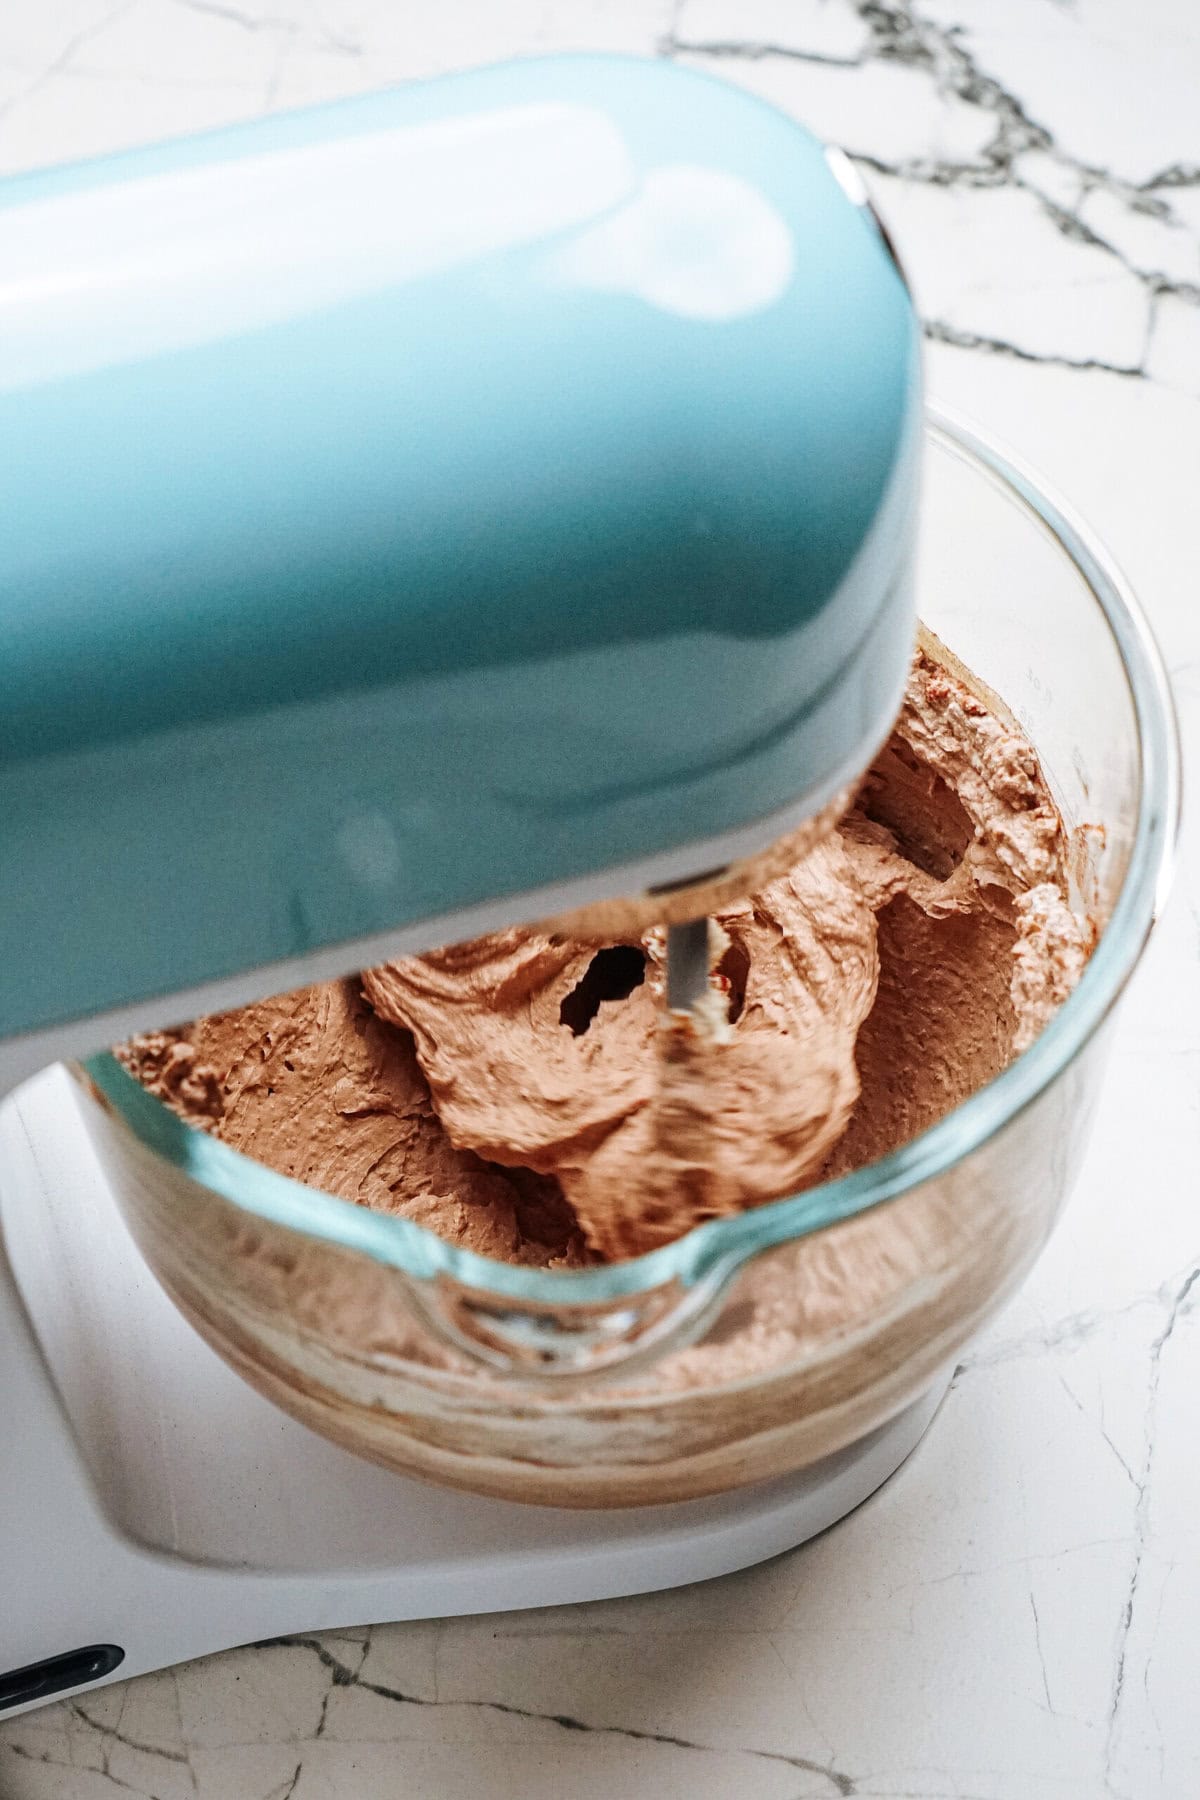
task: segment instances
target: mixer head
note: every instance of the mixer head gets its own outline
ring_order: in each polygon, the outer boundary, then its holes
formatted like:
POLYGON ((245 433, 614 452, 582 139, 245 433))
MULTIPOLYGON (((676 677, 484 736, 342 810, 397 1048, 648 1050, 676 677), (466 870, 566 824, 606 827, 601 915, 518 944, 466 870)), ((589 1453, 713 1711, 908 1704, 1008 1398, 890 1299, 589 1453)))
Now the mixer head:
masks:
POLYGON ((686 921, 756 884, 836 813, 894 716, 914 630, 911 571, 919 429, 918 334, 905 284, 846 162, 746 94, 675 67, 610 58, 563 58, 487 70, 2 183, 8 272, 0 285, 0 681, 0 813, 6 848, 0 915, 0 1085, 66 1053, 520 920, 607 910, 614 936, 654 921, 686 921))

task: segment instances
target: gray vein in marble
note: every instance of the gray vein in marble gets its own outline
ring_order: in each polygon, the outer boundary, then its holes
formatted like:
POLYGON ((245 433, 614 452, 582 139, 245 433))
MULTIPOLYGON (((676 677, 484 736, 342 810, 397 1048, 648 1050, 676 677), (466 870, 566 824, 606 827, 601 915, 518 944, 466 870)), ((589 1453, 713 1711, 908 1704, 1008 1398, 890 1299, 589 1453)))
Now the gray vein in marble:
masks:
MULTIPOLYGON (((323 1737, 326 1727, 329 1704, 335 1690, 340 1687, 361 1686, 367 1685, 362 1679, 362 1671, 370 1650, 369 1632, 361 1645, 361 1653, 356 1667, 352 1669, 343 1664, 322 1646, 318 1651, 319 1660, 333 1677, 323 1699, 314 1738, 323 1737)), ((314 1643, 305 1647, 316 1648, 314 1643)), ((436 1680, 434 1698, 436 1703, 436 1680)))
POLYGON ((1016 165, 1020 155, 1039 151, 1079 178, 1079 205, 1098 188, 1110 193, 1131 211, 1145 213, 1186 231, 1160 193, 1200 184, 1200 165, 1180 161, 1138 184, 1126 181, 1113 171, 1078 159, 1057 145, 1051 128, 1030 116, 1018 96, 982 68, 956 28, 935 24, 911 5, 880 0, 848 0, 870 34, 858 55, 839 58, 754 39, 690 40, 680 35, 678 17, 660 48, 665 55, 685 54, 717 58, 780 58, 852 69, 875 63, 899 63, 928 75, 938 93, 948 94, 993 116, 994 132, 979 161, 959 162, 925 156, 895 162, 856 148, 852 155, 866 168, 888 178, 948 187, 1008 187, 1029 194, 1062 236, 1102 251, 1144 287, 1149 305, 1146 339, 1139 362, 1127 364, 1041 352, 1013 340, 965 330, 937 318, 924 321, 925 334, 935 341, 988 354, 1070 368, 1145 377, 1157 300, 1165 294, 1200 307, 1200 284, 1173 279, 1160 270, 1141 266, 1080 218, 1078 210, 1064 207, 1022 176, 1016 165))
POLYGON ((1135 364, 1121 364, 1094 357, 1074 358, 1060 354, 1033 350, 1014 341, 963 329, 943 321, 926 319, 922 323, 923 333, 928 340, 987 354, 1012 358, 1020 361, 1084 371, 1097 370, 1123 377, 1143 377, 1145 369, 1144 357, 1135 364))
POLYGON ((133 8, 137 0, 119 0, 118 4, 100 18, 74 33, 55 57, 23 88, 0 104, 0 120, 22 103, 44 88, 49 81, 67 68, 84 45, 101 34, 133 8))
POLYGON ((187 1764, 189 1760, 186 1752, 140 1741, 123 1732, 120 1727, 107 1725, 90 1714, 79 1700, 67 1701, 68 1710, 90 1728, 105 1738, 110 1739, 132 1750, 179 1764, 187 1764))
MULTIPOLYGON (((873 1787, 861 1790, 862 1800, 932 1800, 927 1789, 899 1789, 893 1788, 881 1789, 873 1787)), ((994 1789, 987 1794, 977 1791, 971 1792, 960 1787, 955 1790, 953 1800, 997 1800, 994 1789)))
MULTIPOLYGON (((1127 1654, 1147 1548, 1150 1523, 1150 1492, 1157 1441, 1157 1413, 1163 1355, 1181 1317, 1190 1309, 1189 1300, 1200 1277, 1200 1267, 1192 1269, 1173 1295, 1163 1327, 1151 1345, 1150 1372, 1144 1420, 1144 1455, 1135 1511, 1133 1557, 1126 1597, 1119 1620, 1104 1755, 1106 1792, 1114 1800, 1136 1800, 1136 1796, 1115 1787, 1115 1765, 1121 1713, 1125 1694, 1127 1654)), ((1148 1674, 1149 1657, 1142 1678, 1148 1674)))
POLYGON ((281 36, 277 49, 274 62, 263 93, 263 104, 268 111, 274 108, 284 72, 292 53, 293 41, 290 36, 281 36))
MULTIPOLYGON (((1133 1488, 1140 1495, 1141 1485, 1125 1457, 1107 1430, 1102 1415, 1097 1427, 1102 1438, 1133 1488)), ((1083 1418, 1089 1422, 1093 1422, 1092 1415, 1061 1372, 1058 1377, 1060 1387, 1070 1402, 1083 1418)))
MULTIPOLYGON (((233 23, 249 33, 276 32, 289 44, 308 34, 308 26, 294 19, 270 14, 258 15, 243 10, 222 0, 173 0, 174 4, 185 10, 233 23)), ((313 37, 320 47, 359 57, 363 52, 362 44, 335 33, 321 23, 313 37)), ((272 78, 273 84, 277 88, 281 69, 277 68, 272 78)))
POLYGON ((49 1753, 44 1751, 36 1752, 16 1742, 6 1740, 3 1745, 5 1752, 20 1760, 50 1766, 61 1766, 49 1753))
MULTIPOLYGON (((77 1702, 71 1701, 66 1704, 69 1711, 107 1740, 101 1754, 101 1767, 97 1772, 116 1789, 136 1795, 139 1800, 157 1800, 152 1791, 144 1786, 136 1786, 113 1773, 110 1765, 111 1741, 126 1748, 186 1766, 191 1776, 192 1786, 195 1792, 195 1780, 188 1753, 143 1744, 125 1736, 116 1728, 105 1726, 89 1716, 77 1702)), ((68 1773, 75 1772, 77 1765, 63 1762, 46 1751, 35 1751, 16 1742, 6 1741, 2 1748, 16 1759, 48 1767, 61 1768, 68 1773)), ((295 1777, 301 1772, 298 1765, 295 1777)))
POLYGON ((1041 1640, 1040 1623, 1035 1596, 1031 1588, 1029 1595, 1029 1602, 1033 1619, 1035 1646, 1038 1659, 1047 1710, 1053 1714, 1055 1710, 1051 1697, 1046 1660, 1041 1640))
POLYGON ((1097 1538, 1048 1551, 1008 1558, 978 1567, 952 1569, 943 1574, 896 1583, 886 1591, 892 1596, 910 1591, 916 1592, 957 1582, 987 1579, 1012 1569, 1027 1569, 1042 1565, 1058 1566, 1066 1557, 1082 1554, 1094 1549, 1122 1546, 1128 1542, 1127 1536, 1097 1538))
MULTIPOLYGON (((674 1735, 612 1724, 592 1724, 573 1715, 549 1713, 501 1701, 430 1697, 405 1692, 369 1679, 361 1673, 368 1649, 355 1670, 336 1657, 315 1637, 290 1637, 264 1640, 253 1647, 259 1650, 299 1647, 311 1651, 331 1676, 330 1694, 337 1688, 359 1688, 377 1697, 403 1705, 430 1707, 453 1707, 494 1712, 511 1717, 553 1725, 565 1731, 616 1737, 702 1753, 740 1756, 784 1765, 827 1780, 832 1794, 851 1800, 859 1792, 854 1778, 829 1764, 778 1752, 730 1746, 708 1744, 674 1735)), ((330 1695, 326 1696, 315 1737, 322 1734, 330 1695)))
POLYGON ((1160 172, 1150 180, 1142 184, 1146 190, 1164 188, 1179 188, 1200 186, 1200 164, 1188 163, 1175 163, 1160 172))
MULTIPOLYGON (((919 1789, 909 1788, 901 1789, 889 1786, 885 1789, 873 1787, 860 1789, 861 1800, 997 1800, 996 1791, 993 1787, 986 1794, 978 1790, 969 1790, 956 1785, 952 1794, 947 1790, 940 1796, 931 1796, 928 1787, 919 1789)), ((957 1771, 931 1770, 932 1774, 957 1780, 957 1771)))
POLYGON ((247 31, 256 33, 265 29, 295 30, 295 26, 289 21, 245 13, 233 5, 222 4, 220 0, 174 0, 176 4, 187 10, 235 23, 247 31))
POLYGON ((1178 1277, 1154 1291, 1137 1295, 1121 1306, 1091 1309, 1067 1315, 1042 1328, 1000 1340, 965 1357, 956 1366, 951 1387, 959 1385, 962 1378, 970 1374, 1059 1349, 1074 1349, 1103 1330, 1110 1322, 1147 1309, 1169 1309, 1179 1285, 1178 1277))
MULTIPOLYGON (((124 1713, 124 1700, 116 1727, 108 1725, 95 1718, 78 1699, 66 1701, 67 1711, 101 1737, 101 1774, 115 1786, 138 1795, 141 1800, 157 1800, 152 1791, 143 1785, 138 1786, 124 1780, 113 1772, 111 1765, 112 1753, 115 1746, 186 1768, 192 1790, 196 1792, 196 1781, 188 1750, 147 1743, 133 1737, 122 1730, 121 1723, 124 1713)), ((44 1761, 51 1762, 53 1758, 43 1757, 44 1761)))
POLYGON ((669 57, 677 53, 700 54, 715 58, 727 57, 739 60, 756 60, 769 57, 793 61, 804 64, 850 70, 862 67, 869 57, 863 54, 840 56, 806 49, 798 46, 777 44, 756 39, 684 39, 675 25, 659 43, 659 54, 669 57))

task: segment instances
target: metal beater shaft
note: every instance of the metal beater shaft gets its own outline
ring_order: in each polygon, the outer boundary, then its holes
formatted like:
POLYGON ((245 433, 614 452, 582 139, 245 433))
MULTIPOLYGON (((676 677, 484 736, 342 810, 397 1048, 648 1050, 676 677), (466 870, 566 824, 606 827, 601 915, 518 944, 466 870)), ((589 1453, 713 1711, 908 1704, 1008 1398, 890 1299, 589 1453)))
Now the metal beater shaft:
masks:
POLYGON ((667 933, 667 1003, 672 1010, 687 1011, 707 992, 709 956, 709 923, 706 917, 669 927, 667 933))

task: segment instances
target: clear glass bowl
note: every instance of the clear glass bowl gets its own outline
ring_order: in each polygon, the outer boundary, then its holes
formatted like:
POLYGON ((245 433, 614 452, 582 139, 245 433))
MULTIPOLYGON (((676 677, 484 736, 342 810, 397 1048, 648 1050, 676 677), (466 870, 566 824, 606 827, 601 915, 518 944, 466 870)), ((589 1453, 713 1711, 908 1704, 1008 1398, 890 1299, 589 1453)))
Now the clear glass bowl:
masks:
POLYGON ((298 1185, 185 1126, 104 1055, 75 1070, 90 1099, 84 1114, 127 1221, 152 1270, 204 1337, 258 1389, 329 1438, 395 1469, 499 1497, 581 1507, 674 1501, 778 1475, 812 1463, 865 1435, 916 1399, 1023 1278, 1048 1236, 1079 1166, 1099 1079, 1105 1023, 1138 958, 1163 898, 1178 812, 1178 751, 1168 685, 1146 625, 1122 578, 1088 532, 1029 476, 952 419, 930 414, 918 594, 922 618, 976 676, 1001 695, 1036 745, 1068 826, 1080 834, 1079 878, 1103 931, 1082 982, 1040 1038, 1000 1076, 903 1149, 852 1176, 705 1227, 641 1260, 584 1272, 556 1273, 501 1265, 455 1249, 418 1227, 298 1185))

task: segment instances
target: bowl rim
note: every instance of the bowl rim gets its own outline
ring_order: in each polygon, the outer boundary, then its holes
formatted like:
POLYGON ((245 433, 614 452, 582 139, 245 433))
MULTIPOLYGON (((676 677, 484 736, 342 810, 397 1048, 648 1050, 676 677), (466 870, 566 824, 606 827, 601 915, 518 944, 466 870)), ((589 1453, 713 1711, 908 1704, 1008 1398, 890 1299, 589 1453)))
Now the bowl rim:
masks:
POLYGON ((271 1223, 365 1256, 424 1283, 441 1277, 485 1304, 489 1299, 548 1312, 573 1305, 593 1309, 670 1286, 704 1293, 710 1303, 739 1269, 765 1251, 861 1215, 938 1176, 980 1147, 1039 1098, 1093 1037, 1119 999, 1164 904, 1171 880, 1181 807, 1180 741, 1169 679, 1144 611, 1114 558, 1077 513, 1019 458, 968 424, 955 410, 927 403, 923 422, 927 440, 982 475, 1061 550, 1096 601, 1112 636, 1131 695, 1140 753, 1138 811, 1129 861, 1112 914, 1077 986, 1037 1038, 1009 1066, 933 1126, 877 1162, 835 1181, 697 1227, 683 1237, 633 1260, 584 1270, 554 1271, 503 1263, 455 1246, 410 1221, 381 1214, 281 1175, 184 1122, 137 1082, 107 1050, 73 1069, 121 1118, 141 1143, 222 1199, 271 1223))

